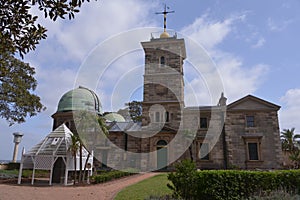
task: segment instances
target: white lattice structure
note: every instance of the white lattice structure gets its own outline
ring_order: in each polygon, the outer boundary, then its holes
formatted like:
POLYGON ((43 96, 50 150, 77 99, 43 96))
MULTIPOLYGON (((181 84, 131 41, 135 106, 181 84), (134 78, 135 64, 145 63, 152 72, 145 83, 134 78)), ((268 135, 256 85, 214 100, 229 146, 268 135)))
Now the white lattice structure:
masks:
MULTIPOLYGON (((71 137, 73 134, 67 127, 65 124, 63 124, 53 131, 43 140, 26 153, 23 150, 21 161, 19 173, 18 184, 22 183, 21 182, 22 169, 33 169, 32 178, 31 184, 34 184, 34 177, 36 169, 45 170, 50 170, 49 185, 52 185, 52 181, 53 173, 55 165, 59 158, 63 161, 64 173, 64 184, 67 185, 68 179, 68 171, 75 171, 74 162, 74 158, 72 154, 69 150, 71 143, 71 137)), ((93 166, 93 153, 89 156, 88 157, 88 152, 84 147, 82 150, 82 156, 83 170, 85 162, 86 163, 90 163, 90 166, 93 166), (88 162, 85 161, 89 157, 88 162)), ((79 152, 77 152, 76 161, 76 170, 80 170, 80 159, 79 152)), ((89 168, 89 173, 91 176, 92 168, 89 168)))

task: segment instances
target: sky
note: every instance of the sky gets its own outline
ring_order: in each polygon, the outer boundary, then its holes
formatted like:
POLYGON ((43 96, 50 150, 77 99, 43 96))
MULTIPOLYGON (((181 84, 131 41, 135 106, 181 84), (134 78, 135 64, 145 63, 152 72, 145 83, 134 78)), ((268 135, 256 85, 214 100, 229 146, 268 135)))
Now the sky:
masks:
POLYGON ((179 37, 183 37, 187 44, 187 58, 184 65, 186 86, 185 91, 185 100, 187 107, 197 104, 204 105, 217 103, 210 93, 216 79, 222 84, 222 90, 230 103, 249 94, 259 97, 281 106, 279 113, 280 130, 296 127, 296 133, 300 133, 300 83, 299 79, 300 59, 300 42, 298 38, 300 34, 300 0, 276 0, 252 1, 232 0, 228 1, 214 0, 207 1, 191 0, 187 1, 179 0, 167 0, 163 1, 155 0, 101 0, 83 4, 79 14, 72 21, 66 20, 58 20, 54 22, 43 18, 42 14, 36 8, 31 11, 40 16, 39 20, 48 30, 46 40, 41 41, 36 50, 25 56, 25 61, 35 68, 38 86, 35 92, 40 96, 43 104, 47 107, 46 111, 27 119, 25 123, 10 126, 5 120, 0 119, 0 160, 11 160, 13 152, 13 132, 20 132, 24 134, 19 151, 18 160, 23 146, 27 151, 44 138, 52 129, 53 122, 51 117, 56 111, 59 100, 64 93, 81 85, 94 90, 98 95, 102 104, 102 111, 115 111, 124 107, 124 103, 131 99, 142 100, 142 89, 144 56, 140 42, 149 41, 151 32, 162 31, 163 17, 154 13, 163 11, 164 2, 175 12, 168 15, 167 22, 167 27, 177 32, 179 37), (205 54, 213 65, 213 73, 208 73, 209 69, 204 67, 199 73, 194 66, 202 64, 192 59, 195 52, 205 54), (191 96, 195 96, 198 101, 193 101, 191 96), (112 60, 109 65, 104 65, 109 62, 108 57, 112 60), (86 70, 90 76, 84 76, 86 70), (130 89, 130 96, 126 91, 130 89))

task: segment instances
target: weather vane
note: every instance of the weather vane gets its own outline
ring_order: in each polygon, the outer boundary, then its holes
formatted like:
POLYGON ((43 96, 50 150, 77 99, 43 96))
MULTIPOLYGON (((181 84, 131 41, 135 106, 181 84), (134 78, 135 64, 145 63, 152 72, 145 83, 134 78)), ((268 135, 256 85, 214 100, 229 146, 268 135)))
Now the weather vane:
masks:
POLYGON ((164 32, 166 32, 166 24, 167 14, 176 12, 174 11, 167 11, 167 9, 171 9, 165 5, 167 4, 165 4, 164 7, 164 11, 162 12, 157 12, 154 14, 164 14, 164 32))

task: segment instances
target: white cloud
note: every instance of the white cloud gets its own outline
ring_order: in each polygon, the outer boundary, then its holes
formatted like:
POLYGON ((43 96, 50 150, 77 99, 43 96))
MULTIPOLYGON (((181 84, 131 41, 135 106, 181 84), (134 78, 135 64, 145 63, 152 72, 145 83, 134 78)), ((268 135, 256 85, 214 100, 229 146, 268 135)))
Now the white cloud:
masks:
POLYGON ((281 20, 277 20, 277 21, 271 18, 268 18, 267 20, 267 24, 268 28, 272 31, 282 31, 287 28, 290 24, 294 22, 294 19, 281 20))
POLYGON ((231 102, 244 96, 250 94, 254 93, 262 83, 266 74, 269 70, 269 66, 264 64, 258 64, 253 66, 249 66, 245 67, 242 62, 238 59, 234 57, 224 57, 219 61, 217 63, 219 71, 224 83, 225 93, 228 97, 228 101, 231 102))
POLYGON ((255 44, 250 47, 255 48, 259 48, 263 46, 265 44, 266 40, 262 37, 260 37, 256 43, 257 44, 255 44))
POLYGON ((293 88, 295 89, 290 89, 286 92, 284 96, 280 98, 280 100, 283 104, 283 106, 280 112, 280 119, 281 129, 289 129, 293 127, 297 128, 296 129, 296 132, 300 132, 300 125, 299 121, 300 117, 300 88, 293 88))
MULTIPOLYGON (((55 23, 48 19, 44 19, 41 13, 37 10, 31 10, 36 14, 40 15, 39 21, 46 26, 48 37, 46 41, 42 41, 35 52, 28 55, 27 60, 29 60, 32 66, 36 66, 38 84, 37 93, 42 97, 42 101, 48 109, 45 111, 49 114, 55 111, 59 98, 66 92, 73 88, 78 86, 78 82, 83 83, 85 87, 93 87, 90 89, 96 89, 97 80, 89 77, 84 81, 78 81, 77 75, 81 72, 80 66, 86 55, 98 45, 108 40, 117 34, 139 27, 155 25, 149 15, 152 11, 153 7, 157 6, 156 2, 146 4, 137 0, 130 0, 125 2, 121 0, 94 2, 94 1, 84 4, 79 13, 73 21, 65 20, 57 20, 55 23)), ((126 40, 118 41, 113 44, 111 43, 105 47, 105 51, 100 52, 96 60, 90 68, 89 75, 97 74, 92 71, 105 67, 101 65, 101 59, 119 51, 120 46, 128 46, 132 41, 128 39, 126 40)), ((124 70, 128 70, 128 64, 131 68, 136 65, 129 57, 127 61, 123 59, 123 65, 119 65, 111 75, 105 80, 108 85, 116 80, 110 77, 117 77, 124 74, 124 70)), ((145 39, 151 36, 143 34, 145 39)), ((137 43, 138 47, 141 44, 137 43)))
POLYGON ((231 30, 230 24, 231 25, 233 21, 234 20, 230 18, 226 20, 222 21, 215 22, 213 21, 209 21, 206 16, 207 15, 205 15, 200 18, 198 18, 191 24, 185 27, 180 32, 192 38, 201 44, 207 49, 214 47, 222 41, 227 35, 231 30))
MULTIPOLYGON (((236 55, 221 51, 218 47, 225 39, 234 30, 235 22, 245 20, 245 14, 241 15, 232 16, 222 21, 209 20, 206 15, 196 19, 192 24, 187 26, 182 29, 182 33, 193 39, 200 44, 204 46, 207 53, 207 57, 200 55, 199 50, 192 46, 186 41, 188 50, 188 61, 192 57, 195 62, 191 65, 198 67, 200 69, 198 77, 194 75, 194 77, 187 80, 185 95, 186 104, 189 105, 206 104, 217 104, 216 98, 219 98, 221 91, 220 83, 221 84, 229 102, 230 102, 250 93, 254 93, 262 82, 269 68, 267 65, 259 63, 253 66, 245 66, 242 60, 236 55), (215 90, 219 94, 213 94, 215 90), (212 59, 207 58, 209 55, 212 59), (197 102, 194 101, 196 96, 197 102), (187 81, 191 81, 188 84, 187 81)), ((195 73, 189 66, 185 73, 188 77, 195 73)), ((265 41, 262 37, 255 46, 257 48, 263 45, 265 41)))
POLYGON ((155 25, 149 19, 148 15, 154 5, 150 3, 146 4, 140 2, 136 0, 130 0, 125 2, 121 0, 112 1, 90 2, 91 5, 84 7, 73 23, 65 23, 55 35, 60 43, 61 43, 70 55, 76 58, 81 59, 96 45, 101 41, 111 36, 130 29, 145 26, 155 25))

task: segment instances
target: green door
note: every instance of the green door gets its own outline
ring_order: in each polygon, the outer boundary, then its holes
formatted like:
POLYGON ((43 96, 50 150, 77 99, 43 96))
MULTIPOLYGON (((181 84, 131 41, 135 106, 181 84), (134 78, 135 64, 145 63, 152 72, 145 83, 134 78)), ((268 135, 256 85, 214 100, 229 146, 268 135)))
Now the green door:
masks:
POLYGON ((167 143, 167 142, 163 140, 159 140, 161 141, 158 141, 157 146, 157 170, 162 169, 162 170, 167 168, 167 160, 168 156, 167 145, 166 147, 167 143))

